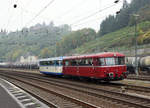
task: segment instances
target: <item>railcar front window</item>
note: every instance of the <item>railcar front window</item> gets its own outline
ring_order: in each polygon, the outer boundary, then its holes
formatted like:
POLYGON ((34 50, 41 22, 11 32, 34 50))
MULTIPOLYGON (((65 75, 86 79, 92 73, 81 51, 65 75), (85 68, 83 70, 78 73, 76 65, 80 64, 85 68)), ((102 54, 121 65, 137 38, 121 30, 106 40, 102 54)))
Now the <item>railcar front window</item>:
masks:
POLYGON ((108 66, 115 65, 115 58, 105 58, 106 64, 108 66))

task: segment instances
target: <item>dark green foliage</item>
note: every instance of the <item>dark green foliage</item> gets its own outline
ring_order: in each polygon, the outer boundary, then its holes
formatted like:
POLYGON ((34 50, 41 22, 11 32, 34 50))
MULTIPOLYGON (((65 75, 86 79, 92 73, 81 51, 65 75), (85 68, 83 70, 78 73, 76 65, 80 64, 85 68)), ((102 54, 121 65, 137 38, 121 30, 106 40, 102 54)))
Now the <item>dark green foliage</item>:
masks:
POLYGON ((146 5, 145 7, 141 8, 138 12, 139 16, 138 20, 138 24, 140 22, 147 21, 145 20, 150 21, 150 5, 146 5))
MULTIPOLYGON (((133 14, 138 14, 142 17, 146 17, 147 18, 142 18, 142 21, 150 20, 150 17, 143 16, 142 12, 138 12, 142 10, 140 9, 146 6, 148 7, 150 4, 150 0, 132 0, 132 1, 129 5, 126 0, 124 0, 123 6, 122 9, 121 9, 119 14, 115 16, 112 16, 112 15, 108 17, 101 23, 100 28, 100 36, 101 36, 108 33, 113 32, 129 25, 132 26, 135 24, 135 17, 133 17, 133 14)), ((136 20, 139 24, 139 19, 137 19, 136 20)), ((149 15, 147 11, 147 16, 149 15)), ((148 10, 146 7, 145 10, 148 10)))

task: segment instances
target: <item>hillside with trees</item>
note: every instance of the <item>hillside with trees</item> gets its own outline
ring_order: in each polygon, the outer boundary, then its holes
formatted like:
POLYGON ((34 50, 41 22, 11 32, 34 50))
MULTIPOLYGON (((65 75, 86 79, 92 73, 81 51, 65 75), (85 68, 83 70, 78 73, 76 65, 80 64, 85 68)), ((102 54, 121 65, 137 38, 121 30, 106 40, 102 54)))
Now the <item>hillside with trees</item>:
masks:
POLYGON ((99 36, 103 36, 105 34, 113 32, 127 26, 133 26, 135 24, 134 15, 137 14, 140 16, 138 19, 137 23, 141 23, 139 22, 149 20, 149 13, 147 13, 150 9, 149 10, 150 0, 132 0, 132 1, 129 5, 126 0, 124 0, 123 5, 123 7, 121 9, 119 14, 115 15, 111 15, 106 18, 100 25, 100 27, 99 36))
POLYGON ((5 30, 1 30, 0 35, 0 52, 1 50, 0 57, 1 59, 14 61, 18 59, 21 56, 28 54, 34 55, 39 57, 40 58, 59 56, 65 56, 75 54, 92 53, 96 53, 106 51, 118 51, 131 50, 134 48, 135 38, 135 23, 137 23, 137 30, 136 32, 138 44, 138 48, 149 47, 150 45, 150 0, 133 0, 130 4, 125 0, 124 1, 123 6, 121 9, 119 14, 115 15, 111 15, 106 18, 100 25, 100 30, 96 34, 96 31, 90 28, 85 28, 80 30, 74 31, 72 31, 70 26, 67 25, 55 26, 52 21, 50 24, 46 25, 45 23, 41 24, 36 24, 36 25, 29 28, 23 28, 22 30, 18 30, 14 32, 8 32, 5 30), (137 18, 134 17, 134 14, 138 14, 137 18))
MULTIPOLYGON (((150 43, 150 31, 149 33, 150 29, 150 0, 143 0, 145 1, 137 0, 131 0, 133 1, 129 4, 126 0, 124 0, 123 6, 121 10, 120 9, 120 13, 115 16, 111 15, 108 17, 101 23, 99 32, 97 34, 93 34, 93 37, 96 37, 91 40, 87 42, 83 42, 81 46, 80 43, 78 47, 69 47, 69 44, 72 44, 70 40, 68 44, 68 46, 66 43, 65 47, 67 48, 67 52, 65 48, 61 48, 61 50, 58 47, 57 48, 60 52, 59 51, 58 55, 71 54, 95 53, 106 51, 116 51, 133 50, 135 42, 135 23, 137 23, 137 29, 136 33, 137 37, 136 37, 140 48, 150 43), (136 19, 134 16, 135 14, 139 16, 136 19), (62 53, 61 51, 62 49, 64 52, 62 53)), ((65 43, 65 39, 60 42, 59 41, 59 46, 61 43, 65 43)), ((71 36, 67 37, 66 35, 66 41, 70 37, 74 35, 72 34, 69 35, 71 36)), ((77 39, 76 41, 81 41, 77 39)))
POLYGON ((56 48, 56 52, 57 56, 60 56, 67 55, 75 53, 74 50, 75 49, 79 47, 85 43, 90 41, 96 39, 96 33, 93 29, 87 28, 89 29, 84 29, 76 31, 71 32, 71 33, 66 36, 64 36, 62 40, 58 42, 57 41, 56 48))
POLYGON ((12 32, 7 33, 5 30, 1 30, 0 35, 0 49, 1 53, 0 54, 0 58, 3 59, 7 58, 7 60, 16 60, 19 56, 24 55, 25 55, 28 53, 29 53, 36 56, 43 57, 49 57, 49 56, 53 50, 56 43, 62 39, 64 35, 66 35, 71 32, 71 28, 67 25, 63 25, 58 27, 56 25, 55 27, 52 21, 49 25, 44 24, 46 23, 40 24, 36 24, 36 25, 29 28, 24 28, 20 31, 12 32))

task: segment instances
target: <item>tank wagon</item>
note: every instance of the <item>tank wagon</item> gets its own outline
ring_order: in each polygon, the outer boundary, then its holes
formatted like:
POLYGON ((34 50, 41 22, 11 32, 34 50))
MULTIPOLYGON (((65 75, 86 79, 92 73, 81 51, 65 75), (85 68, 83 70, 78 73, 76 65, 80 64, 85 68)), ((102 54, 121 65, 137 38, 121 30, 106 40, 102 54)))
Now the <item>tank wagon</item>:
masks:
POLYGON ((6 63, 1 64, 3 63, 0 64, 0 68, 8 68, 21 69, 38 69, 39 68, 38 63, 38 62, 25 63, 19 62, 4 62, 6 63))
POLYGON ((110 81, 121 80, 125 78, 126 78, 127 74, 126 73, 125 56, 123 54, 110 52, 106 52, 104 53, 87 55, 75 56, 63 57, 59 57, 43 59, 39 60, 39 66, 40 72, 47 75, 48 74, 59 75, 73 77, 71 76, 96 79, 101 80, 110 81))
MULTIPOLYGON (((139 70, 143 71, 147 71, 147 73, 150 73, 150 56, 146 56, 144 57, 137 57, 138 65, 139 70)), ((135 57, 126 57, 126 60, 127 70, 130 71, 128 72, 132 74, 135 73, 135 57)))

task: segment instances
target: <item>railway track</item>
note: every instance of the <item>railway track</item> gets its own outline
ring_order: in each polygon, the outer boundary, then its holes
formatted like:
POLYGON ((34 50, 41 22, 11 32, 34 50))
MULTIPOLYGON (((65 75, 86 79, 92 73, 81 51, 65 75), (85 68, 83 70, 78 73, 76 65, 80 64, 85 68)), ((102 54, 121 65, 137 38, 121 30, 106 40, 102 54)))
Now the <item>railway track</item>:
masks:
POLYGON ((112 88, 113 87, 120 89, 118 88, 124 87, 127 91, 130 90, 134 91, 135 92, 139 92, 137 93, 141 92, 146 93, 150 93, 150 87, 139 86, 126 84, 118 83, 113 83, 113 82, 109 84, 112 88))
POLYGON ((64 107, 69 108, 83 108, 81 107, 85 108, 83 107, 88 108, 99 108, 96 106, 88 103, 72 97, 68 96, 64 94, 58 93, 49 89, 46 87, 39 85, 39 83, 36 84, 30 81, 26 81, 26 79, 23 80, 23 78, 6 75, 4 75, 5 77, 18 81, 16 82, 20 82, 28 85, 32 87, 34 87, 40 90, 41 91, 47 92, 47 93, 51 99, 49 100, 51 101, 49 101, 45 99, 43 99, 38 95, 30 91, 19 85, 15 83, 14 84, 25 90, 33 95, 39 99, 40 97, 40 101, 41 100, 48 105, 53 108, 66 108, 64 107), (59 103, 59 101, 61 105, 59 106, 53 104, 55 103, 59 103))
POLYGON ((133 76, 128 76, 128 78, 126 79, 137 80, 150 81, 150 76, 138 76, 138 77, 134 75, 135 76, 131 75, 133 76))
MULTIPOLYGON (((147 93, 148 91, 150 94, 150 87, 139 86, 126 84, 120 83, 116 83, 110 82, 112 83, 107 83, 108 86, 111 87, 118 88, 119 90, 122 86, 126 88, 126 90, 132 90, 136 92, 139 91, 138 93, 141 92, 147 93)), ((42 76, 42 80, 44 78, 44 79, 57 82, 61 82, 63 81, 56 80, 57 78, 56 76, 55 79, 53 77, 49 78, 48 78, 44 76, 43 78, 43 73, 42 75, 40 74, 33 73, 29 75, 40 79, 41 79, 42 76)), ((102 85, 106 86, 107 85, 105 83, 101 83, 101 87, 102 85)), ((67 82, 69 81, 65 82, 62 83, 69 84, 71 84, 67 82)), ((28 73, 24 72, 22 73, 28 75, 28 73)), ((91 85, 92 84, 94 83, 90 81, 91 85)), ((89 83, 89 81, 87 81, 88 85, 89 83)), ((15 72, 19 72, 17 71, 12 71, 15 72)), ((76 83, 78 80, 75 80, 76 83)), ((95 85, 97 82, 94 82, 95 85)), ((85 80, 83 81, 85 82, 87 82, 85 80)), ((99 84, 100 83, 96 84, 99 85, 99 84)), ((81 82, 82 82, 82 81, 78 81, 81 82)))
MULTIPOLYGON (((120 104, 121 104, 126 107, 145 108, 150 108, 150 104, 149 103, 150 99, 148 99, 144 98, 131 95, 125 94, 123 94, 119 92, 115 92, 113 91, 100 88, 95 88, 91 87, 93 88, 83 85, 79 85, 75 84, 68 82, 70 83, 65 83, 61 81, 61 84, 59 80, 55 81, 57 80, 54 81, 49 79, 50 80, 46 80, 49 78, 43 79, 38 78, 40 77, 30 76, 25 74, 23 75, 16 73, 17 74, 12 73, 11 74, 11 75, 15 75, 19 77, 23 77, 29 80, 30 79, 34 80, 38 80, 40 82, 44 85, 46 83, 52 85, 54 85, 58 87, 65 88, 80 92, 85 93, 89 95, 91 95, 99 98, 103 98, 104 100, 108 100, 119 103, 120 104)), ((6 75, 10 74, 10 73, 4 72, 8 74, 6 75)))

